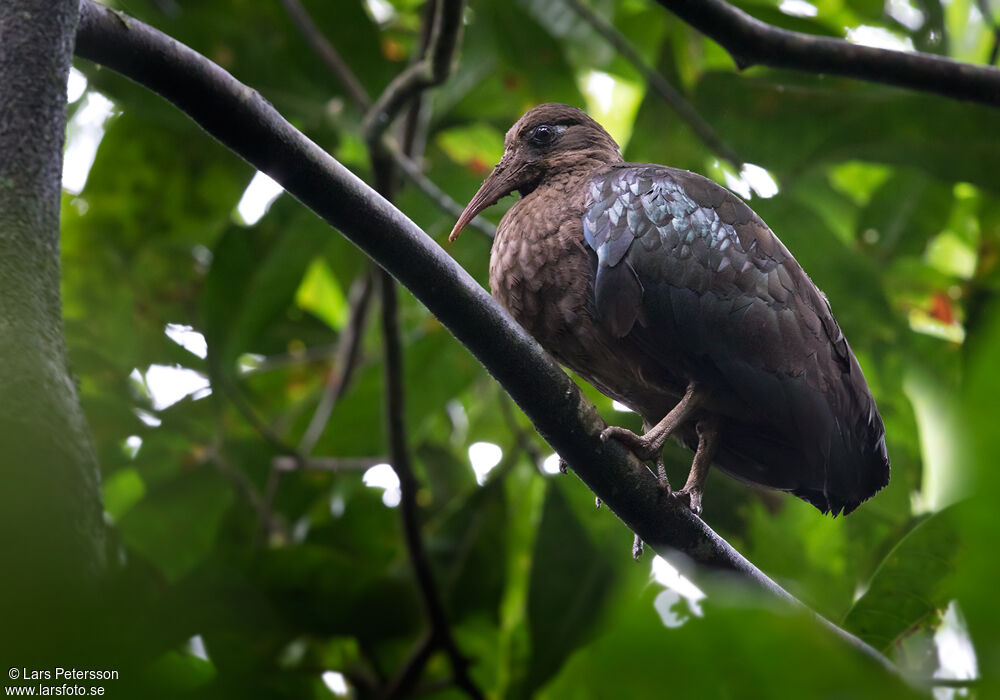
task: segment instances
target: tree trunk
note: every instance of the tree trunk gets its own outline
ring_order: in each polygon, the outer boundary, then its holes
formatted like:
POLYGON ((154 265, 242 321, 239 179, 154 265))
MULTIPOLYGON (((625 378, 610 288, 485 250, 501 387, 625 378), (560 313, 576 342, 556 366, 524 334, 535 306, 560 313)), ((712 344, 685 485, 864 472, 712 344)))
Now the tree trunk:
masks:
MULTIPOLYGON (((66 114, 66 85, 79 9, 77 0, 3 0, 0 4, 0 558, 0 603, 4 645, 31 641, 30 628, 44 628, 49 619, 58 626, 59 604, 70 605, 104 571, 104 533, 97 462, 66 358, 60 300, 59 217, 62 160, 66 114)), ((34 630, 40 639, 46 635, 45 629, 34 630)))

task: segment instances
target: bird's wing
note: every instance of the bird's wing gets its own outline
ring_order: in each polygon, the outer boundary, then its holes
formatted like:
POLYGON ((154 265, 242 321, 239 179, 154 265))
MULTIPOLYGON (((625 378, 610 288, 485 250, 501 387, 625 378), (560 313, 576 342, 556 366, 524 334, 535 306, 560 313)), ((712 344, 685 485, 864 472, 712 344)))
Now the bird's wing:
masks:
POLYGON ((777 237, 743 201, 718 184, 692 173, 661 166, 628 164, 607 169, 591 180, 583 226, 587 245, 596 253, 595 301, 598 317, 615 336, 632 338, 651 355, 685 359, 687 371, 712 390, 755 412, 760 421, 782 427, 773 436, 800 444, 799 453, 817 455, 810 463, 791 465, 759 464, 775 457, 753 439, 730 441, 729 452, 744 455, 741 477, 798 493, 825 509, 852 508, 879 489, 889 479, 882 424, 862 374, 826 300, 777 237), (755 469, 770 470, 767 474, 746 473, 755 469))

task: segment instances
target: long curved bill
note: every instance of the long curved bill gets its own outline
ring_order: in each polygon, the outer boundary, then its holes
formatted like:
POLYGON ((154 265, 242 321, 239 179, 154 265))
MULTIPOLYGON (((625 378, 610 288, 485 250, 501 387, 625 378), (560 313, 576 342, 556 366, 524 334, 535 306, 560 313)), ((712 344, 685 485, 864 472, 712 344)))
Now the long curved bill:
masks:
POLYGON ((449 241, 455 241, 471 220, 482 211, 496 203, 500 199, 509 194, 517 187, 515 177, 517 170, 510 171, 504 157, 482 184, 479 189, 460 216, 449 236, 449 241))

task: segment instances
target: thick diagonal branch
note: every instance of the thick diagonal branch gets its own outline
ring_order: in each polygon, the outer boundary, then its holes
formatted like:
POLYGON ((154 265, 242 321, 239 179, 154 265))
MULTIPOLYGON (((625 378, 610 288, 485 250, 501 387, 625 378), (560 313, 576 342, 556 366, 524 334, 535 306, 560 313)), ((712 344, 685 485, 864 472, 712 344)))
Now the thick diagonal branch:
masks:
MULTIPOLYGON (((291 194, 355 243, 406 287, 475 355, 525 412, 548 443, 572 465, 575 472, 603 502, 653 549, 666 554, 678 549, 705 567, 732 571, 784 601, 801 605, 682 505, 661 502, 655 476, 618 442, 599 439, 605 423, 571 380, 462 267, 404 215, 333 158, 289 124, 265 99, 209 60, 154 29, 131 18, 124 24, 113 11, 90 0, 83 0, 77 42, 78 55, 118 71, 165 97, 228 148, 279 182, 291 194)), ((832 632, 880 664, 890 665, 876 650, 839 628, 823 620, 832 632)))
POLYGON ((656 0, 659 4, 724 47, 741 68, 758 64, 813 73, 831 74, 897 86, 1000 107, 1000 70, 991 67, 974 65, 924 53, 895 51, 852 44, 846 40, 817 36, 778 28, 761 21, 722 0, 656 0))

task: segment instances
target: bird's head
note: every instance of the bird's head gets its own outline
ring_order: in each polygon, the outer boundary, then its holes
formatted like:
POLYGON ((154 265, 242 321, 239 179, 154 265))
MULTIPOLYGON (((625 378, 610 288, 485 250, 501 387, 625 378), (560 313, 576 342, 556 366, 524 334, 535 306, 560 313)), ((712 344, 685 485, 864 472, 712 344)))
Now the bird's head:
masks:
POLYGON ((622 161, 620 149, 608 133, 595 121, 580 109, 559 103, 545 103, 526 112, 507 132, 505 140, 505 153, 464 210, 448 238, 453 242, 469 222, 480 212, 516 190, 523 196, 530 194, 546 178, 571 169, 622 161))

